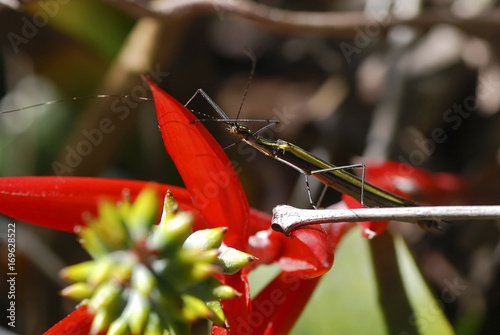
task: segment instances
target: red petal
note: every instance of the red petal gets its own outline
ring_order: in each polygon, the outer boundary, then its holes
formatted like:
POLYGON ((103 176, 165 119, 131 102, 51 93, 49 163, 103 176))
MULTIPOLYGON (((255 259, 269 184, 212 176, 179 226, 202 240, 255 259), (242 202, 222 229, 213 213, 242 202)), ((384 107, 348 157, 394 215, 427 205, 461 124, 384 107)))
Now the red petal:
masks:
POLYGON ((115 202, 123 198, 123 190, 128 190, 132 199, 146 186, 154 186, 159 189, 160 195, 158 201, 162 204, 164 196, 169 189, 180 204, 181 209, 188 210, 194 209, 189 194, 185 189, 173 186, 139 181, 115 179, 77 177, 5 177, 0 179, 0 213, 16 219, 51 228, 65 231, 73 232, 75 226, 84 224, 82 213, 87 212, 95 216, 97 212, 97 206, 100 199, 105 198, 115 202))
POLYGON ((214 324, 212 328, 211 334, 214 335, 228 335, 229 333, 229 332, 226 328, 220 327, 214 324))
POLYGON ((334 256, 332 244, 327 234, 320 225, 311 225, 304 228, 295 230, 292 234, 293 240, 286 244, 283 252, 278 261, 279 266, 285 271, 289 272, 289 274, 300 278, 311 278, 319 276, 323 274, 329 270, 333 264, 334 256))
POLYGON ((258 257, 257 261, 253 262, 251 268, 261 264, 267 264, 275 262, 286 272, 293 276, 301 278, 310 278, 322 275, 331 268, 334 258, 332 244, 326 232, 318 225, 314 225, 306 228, 298 229, 292 233, 293 237, 286 237, 281 233, 270 230, 260 232, 250 238, 250 247, 249 252, 258 257))
POLYGON ((89 312, 87 307, 83 306, 73 312, 67 316, 43 334, 46 335, 85 335, 89 334, 93 317, 93 315, 89 312))
POLYGON ((269 229, 271 226, 271 221, 272 217, 270 214, 251 208, 250 211, 250 219, 249 234, 252 235, 258 232, 258 231, 265 230, 269 229))
POLYGON ((251 208, 250 215, 249 236, 249 247, 247 252, 258 258, 258 259, 250 264, 248 268, 252 269, 261 264, 269 264, 276 261, 283 248, 283 245, 291 241, 291 239, 287 239, 283 234, 277 233, 270 228, 272 216, 267 213, 261 212, 251 208))
POLYGON ((288 334, 303 310, 316 286, 319 281, 319 277, 311 279, 299 279, 290 275, 289 273, 281 273, 278 277, 269 284, 252 302, 252 311, 249 317, 249 323, 240 327, 247 326, 236 332, 238 334, 264 334, 268 335, 275 334, 288 334))
POLYGON ((409 196, 417 202, 436 204, 445 204, 452 200, 464 186, 464 180, 456 175, 448 173, 432 173, 420 168, 400 162, 390 161, 386 161, 378 164, 370 164, 366 170, 367 180, 374 184, 397 194, 404 196, 409 196))
POLYGON ((249 210, 247 200, 237 175, 231 163, 220 146, 200 122, 193 123, 197 118, 190 111, 168 94, 152 83, 148 81, 154 97, 160 129, 167 150, 179 171, 187 188, 191 194, 194 203, 211 227, 225 226, 229 228, 225 240, 227 245, 240 249, 246 250, 248 215, 249 210))

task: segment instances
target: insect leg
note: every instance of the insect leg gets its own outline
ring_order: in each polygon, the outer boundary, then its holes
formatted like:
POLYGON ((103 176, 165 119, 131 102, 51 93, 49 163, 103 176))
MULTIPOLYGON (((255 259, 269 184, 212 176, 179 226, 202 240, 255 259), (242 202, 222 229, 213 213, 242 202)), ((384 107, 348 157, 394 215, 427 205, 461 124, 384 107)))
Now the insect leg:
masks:
POLYGON ((308 179, 308 175, 304 173, 303 175, 304 175, 306 186, 308 197, 310 204, 314 209, 318 209, 318 208, 315 204, 312 198, 311 190, 308 179))
POLYGON ((184 106, 187 107, 189 104, 198 94, 202 96, 212 107, 222 119, 229 119, 228 117, 223 111, 215 102, 204 90, 200 88, 201 89, 196 90, 192 97, 188 100, 184 106))
POLYGON ((365 164, 361 163, 359 164, 355 164, 343 166, 317 170, 311 171, 311 174, 314 174, 326 172, 337 170, 341 170, 357 168, 362 168, 361 185, 361 192, 360 201, 362 206, 365 207, 364 202, 364 194, 365 176, 365 172, 366 168, 365 164))
POLYGON ((325 184, 318 200, 316 204, 316 208, 317 207, 319 208, 321 204, 328 189, 328 186, 326 185, 325 184))

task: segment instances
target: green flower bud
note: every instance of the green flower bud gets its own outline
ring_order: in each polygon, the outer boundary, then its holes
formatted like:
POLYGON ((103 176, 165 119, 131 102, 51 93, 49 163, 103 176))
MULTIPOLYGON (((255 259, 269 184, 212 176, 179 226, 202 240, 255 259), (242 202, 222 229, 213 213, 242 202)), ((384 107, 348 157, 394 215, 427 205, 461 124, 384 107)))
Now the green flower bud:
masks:
POLYGON ((152 311, 149 315, 146 326, 144 330, 144 335, 166 335, 169 334, 168 332, 165 334, 162 325, 160 318, 157 313, 153 312, 152 311))
POLYGON ((95 261, 87 261, 77 264, 73 265, 63 268, 60 272, 59 276, 65 280, 73 282, 86 281, 89 276, 95 267, 95 261))
POLYGON ((256 257, 246 253, 233 248, 229 248, 229 247, 220 252, 217 263, 222 269, 224 274, 234 274, 254 260, 257 259, 256 257))
POLYGON ((89 254, 95 259, 105 255, 110 251, 104 242, 100 239, 98 235, 94 230, 89 227, 93 224, 89 222, 89 226, 81 228, 79 233, 80 239, 80 243, 89 254))
MULTIPOLYGON (((119 318, 112 322, 107 332, 107 335, 127 335, 131 333, 127 320, 125 317, 119 317, 119 318)), ((134 334, 141 334, 139 333, 131 332, 134 334)))
POLYGON ((129 281, 135 268, 135 266, 139 264, 139 260, 137 259, 137 255, 133 252, 128 252, 130 251, 125 252, 119 251, 121 252, 115 252, 113 256, 121 256, 119 257, 115 257, 115 264, 112 272, 110 275, 110 280, 116 281, 120 283, 125 283, 129 281))
POLYGON ((217 325, 222 327, 226 326, 225 324, 226 318, 221 305, 220 301, 216 300, 212 301, 210 301, 206 303, 207 307, 213 312, 212 316, 209 321, 211 321, 217 325))
POLYGON ((219 299, 231 299, 238 296, 242 295, 232 287, 227 285, 219 285, 213 289, 213 295, 219 299))
POLYGON ((92 221, 92 228, 103 242, 105 243, 110 250, 116 250, 127 247, 127 243, 130 237, 127 229, 124 224, 117 208, 111 202, 102 202, 99 206, 99 221, 92 221))
POLYGON ((162 221, 164 218, 164 216, 171 216, 175 215, 179 211, 179 207, 177 202, 170 191, 168 191, 165 197, 164 202, 164 208, 162 216, 162 221))
POLYGON ((148 268, 143 264, 138 264, 135 268, 131 280, 131 287, 145 296, 149 296, 151 292, 154 288, 158 286, 158 280, 148 268))
POLYGON ((213 264, 201 263, 195 263, 190 272, 190 277, 193 281, 194 282, 199 282, 210 277, 219 272, 219 267, 213 264))
POLYGON ((191 292, 194 295, 205 301, 217 300, 224 299, 231 299, 238 296, 241 296, 241 293, 240 293, 230 286, 222 284, 219 280, 214 277, 212 277, 195 286, 191 292))
POLYGON ((86 299, 91 297, 93 292, 94 292, 94 287, 90 285, 86 284, 88 283, 79 282, 66 287, 62 289, 60 293, 62 296, 76 300, 81 300, 86 299))
POLYGON ((184 318, 189 322, 193 322, 201 318, 212 318, 212 312, 207 306, 204 301, 201 300, 194 296, 186 294, 181 295, 184 305, 182 313, 184 318))
POLYGON ((176 258, 179 262, 183 264, 206 263, 212 263, 216 262, 219 254, 219 251, 216 249, 211 249, 207 250, 191 248, 182 248, 178 253, 176 258))
POLYGON ((95 313, 91 327, 90 334, 92 335, 96 335, 106 330, 110 325, 117 317, 116 313, 113 311, 105 309, 100 309, 95 312, 95 313))
POLYGON ((98 286, 102 283, 107 280, 113 269, 114 261, 109 257, 102 257, 94 262, 94 267, 92 271, 87 280, 88 283, 94 287, 98 286))
POLYGON ((135 241, 139 241, 145 238, 151 230, 151 227, 156 223, 157 215, 157 193, 155 189, 151 188, 146 188, 139 194, 134 203, 133 203, 126 221, 127 226, 135 241))
POLYGON ((145 296, 138 292, 132 292, 129 299, 128 303, 122 315, 126 316, 130 329, 131 333, 136 334, 142 334, 146 326, 151 309, 150 303, 145 296))
POLYGON ((132 203, 130 201, 130 192, 128 189, 125 195, 124 193, 124 199, 121 201, 116 202, 116 208, 122 221, 125 224, 130 213, 132 207, 132 203))
POLYGON ((117 284, 112 282, 106 282, 97 288, 94 294, 89 302, 89 308, 94 311, 97 311, 103 309, 111 309, 120 304, 122 297, 123 288, 117 284))
POLYGON ((158 250, 163 255, 167 257, 174 250, 179 249, 191 232, 191 227, 193 218, 191 214, 186 212, 180 212, 170 219, 161 221, 157 228, 148 239, 146 243, 147 247, 151 250, 158 250))
POLYGON ((182 316, 182 300, 180 296, 173 287, 170 287, 166 285, 162 285, 154 288, 150 295, 150 299, 155 302, 154 308, 160 317, 162 321, 168 320, 169 321, 176 320, 181 320, 185 322, 182 316))
POLYGON ((186 248, 191 248, 206 249, 219 248, 222 242, 222 240, 227 230, 227 227, 219 227, 219 228, 199 230, 190 235, 185 241, 183 246, 186 248))

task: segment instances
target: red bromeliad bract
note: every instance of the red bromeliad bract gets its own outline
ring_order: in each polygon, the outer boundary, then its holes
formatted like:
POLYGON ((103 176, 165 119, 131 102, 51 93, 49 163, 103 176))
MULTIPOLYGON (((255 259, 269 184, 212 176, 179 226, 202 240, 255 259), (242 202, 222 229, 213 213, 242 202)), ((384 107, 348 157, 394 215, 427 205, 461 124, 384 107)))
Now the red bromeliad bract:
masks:
MULTIPOLYGON (((161 132, 167 149, 182 177, 187 189, 166 185, 139 181, 95 178, 65 177, 10 177, 0 178, 0 213, 35 224, 65 231, 73 231, 75 226, 85 224, 81 213, 88 212, 94 216, 100 198, 118 201, 126 191, 132 199, 147 185, 156 187, 159 191, 158 203, 162 203, 166 191, 170 189, 182 209, 192 211, 196 217, 195 230, 210 227, 229 227, 223 242, 229 246, 251 253, 260 259, 255 263, 233 275, 222 276, 221 280, 242 293, 241 297, 222 301, 231 333, 284 334, 291 329, 318 283, 318 277, 329 269, 333 262, 333 252, 332 239, 336 242, 345 229, 327 232, 317 225, 295 231, 294 238, 286 238, 281 234, 270 230, 270 215, 249 208, 246 197, 238 178, 229 160, 218 144, 201 123, 192 123, 196 119, 191 112, 165 92, 150 83, 154 98, 161 132), (276 262, 282 269, 282 273, 276 278, 251 302, 246 273, 259 264, 276 262), (257 310, 252 312, 252 306, 260 306, 273 303, 272 313, 256 316, 257 310), (272 299, 278 289, 281 299, 272 299)), ((50 329, 46 334, 79 334, 82 329, 74 325, 89 325, 92 317, 83 306, 50 329)), ((222 327, 214 326, 212 334, 225 334, 230 331, 222 327)))

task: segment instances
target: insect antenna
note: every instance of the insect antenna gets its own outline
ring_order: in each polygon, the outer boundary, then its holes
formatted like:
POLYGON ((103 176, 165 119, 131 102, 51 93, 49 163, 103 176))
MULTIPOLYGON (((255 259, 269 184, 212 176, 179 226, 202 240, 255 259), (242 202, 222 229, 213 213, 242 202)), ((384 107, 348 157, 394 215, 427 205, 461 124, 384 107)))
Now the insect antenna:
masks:
MULTIPOLYGON (((200 122, 223 122, 234 128, 238 129, 238 123, 251 122, 269 123, 267 125, 250 134, 253 136, 279 123, 279 120, 261 119, 243 119, 239 118, 245 101, 248 94, 250 85, 254 76, 256 67, 256 56, 251 50, 246 48, 244 51, 251 60, 251 69, 243 94, 236 118, 232 119, 228 117, 209 95, 201 89, 198 89, 185 105, 186 106, 199 94, 207 101, 221 118, 218 119, 207 115, 201 114, 209 118, 195 120, 191 123, 200 122)), ((240 141, 224 148, 224 150, 240 142, 240 141)))
POLYGON ((153 101, 153 98, 143 97, 136 97, 126 94, 115 95, 107 94, 98 94, 96 95, 91 95, 66 98, 49 101, 28 106, 4 111, 0 111, 0 114, 12 113, 29 109, 43 106, 50 105, 63 102, 75 101, 82 100, 100 98, 122 98, 129 99, 131 98, 144 101, 153 101))
POLYGON ((237 115, 236 114, 236 119, 239 119, 240 114, 242 110, 243 105, 248 93, 251 82, 255 73, 256 65, 256 57, 254 53, 249 49, 245 47, 244 51, 250 59, 251 61, 251 68, 249 76, 246 85, 242 98, 237 115))

